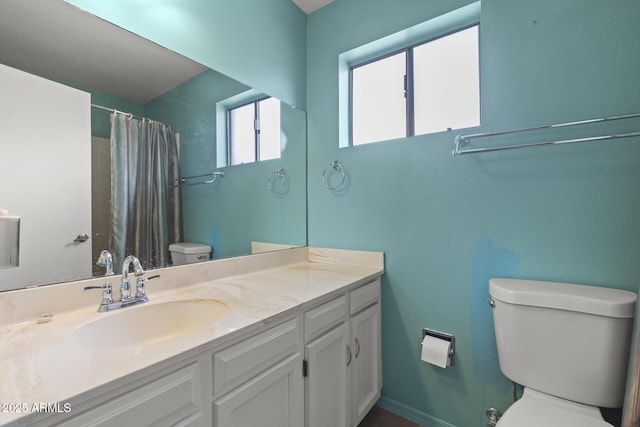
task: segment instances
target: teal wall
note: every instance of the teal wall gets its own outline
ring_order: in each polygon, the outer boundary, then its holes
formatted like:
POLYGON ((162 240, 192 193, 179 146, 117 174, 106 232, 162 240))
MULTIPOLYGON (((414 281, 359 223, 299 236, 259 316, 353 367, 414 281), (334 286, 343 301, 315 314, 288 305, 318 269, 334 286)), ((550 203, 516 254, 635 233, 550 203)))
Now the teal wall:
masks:
MULTIPOLYGON (((385 251, 386 273, 383 279, 383 339, 384 385, 381 405, 429 425, 485 426, 484 408, 491 406, 504 410, 510 402, 510 384, 499 371, 490 309, 487 304, 487 279, 500 276, 575 282, 636 290, 640 281, 637 258, 640 251, 640 139, 521 150, 452 157, 454 133, 446 132, 351 148, 338 149, 338 54, 417 24, 468 3, 460 0, 339 0, 307 17, 307 71, 309 245, 385 251), (445 370, 421 362, 419 345, 423 326, 455 334, 457 341, 457 367, 445 370), (349 189, 336 195, 323 187, 320 177, 328 162, 341 159, 350 175, 349 189)), ((640 2, 625 0, 612 3, 595 0, 532 1, 488 0, 481 5, 481 68, 482 126, 470 132, 499 130, 640 111, 640 44, 640 2)), ((552 132, 549 137, 568 135, 552 132)), ((617 125, 614 130, 631 130, 617 125)))
POLYGON ((145 104, 145 114, 149 117, 170 125, 180 136, 181 173, 188 176, 206 173, 216 170, 216 104, 221 101, 251 88, 214 71, 209 70, 193 78, 174 89, 145 104))
POLYGON ((151 5, 145 0, 114 0, 110 1, 78 0, 67 0, 68 2, 190 58, 293 105, 304 108, 306 98, 304 57, 305 53, 305 33, 306 15, 289 0, 232 0, 171 0, 151 5))
MULTIPOLYGON (((142 2, 98 2, 76 0, 72 2, 263 91, 300 106, 306 101, 308 116, 308 232, 310 245, 384 251, 387 271, 383 283, 383 339, 384 383, 382 405, 429 425, 484 426, 484 409, 492 405, 504 410, 510 402, 508 381, 499 373, 486 282, 492 275, 575 282, 634 290, 638 287, 637 255, 640 251, 640 140, 634 139, 458 157, 451 157, 454 133, 440 133, 352 148, 338 149, 338 54, 465 5, 469 0, 339 0, 305 18, 288 0, 184 1, 170 15, 157 8, 142 8, 142 2), (456 334, 458 356, 456 368, 444 370, 419 362, 420 331, 425 326, 456 334), (322 186, 321 175, 328 162, 341 159, 350 176, 348 189, 335 195, 322 186), (239 22, 247 22, 246 33, 238 34, 239 22), (217 13, 209 3, 222 7, 217 13)), ((481 132, 640 111, 640 44, 640 4, 635 0, 608 2, 593 0, 484 1, 481 14, 481 65, 482 123, 481 132)), ((553 131, 550 137, 568 135, 553 131)))
POLYGON ((183 187, 182 193, 184 228, 184 240, 208 244, 213 247, 215 259, 251 253, 251 240, 296 245, 306 245, 306 161, 306 119, 304 111, 293 108, 286 103, 281 103, 281 129, 282 145, 281 158, 257 163, 218 168, 216 158, 216 103, 245 91, 248 87, 219 73, 209 70, 145 105, 145 115, 171 125, 180 135, 181 174, 186 177, 223 169, 225 176, 213 184, 183 187), (267 181, 276 168, 285 168, 289 184, 287 194, 277 195, 267 190, 267 181))

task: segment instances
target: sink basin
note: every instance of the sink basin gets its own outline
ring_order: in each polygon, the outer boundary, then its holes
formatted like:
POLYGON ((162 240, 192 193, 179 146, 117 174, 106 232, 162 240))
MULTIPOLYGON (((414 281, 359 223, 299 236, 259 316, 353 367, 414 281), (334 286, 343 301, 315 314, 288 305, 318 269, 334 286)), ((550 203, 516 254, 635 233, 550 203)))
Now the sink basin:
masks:
POLYGON ((210 326, 227 312, 227 306, 218 300, 199 299, 179 300, 153 304, 147 303, 107 313, 102 317, 77 327, 67 335, 65 343, 71 347, 90 349, 109 349, 155 343, 197 331, 210 326))

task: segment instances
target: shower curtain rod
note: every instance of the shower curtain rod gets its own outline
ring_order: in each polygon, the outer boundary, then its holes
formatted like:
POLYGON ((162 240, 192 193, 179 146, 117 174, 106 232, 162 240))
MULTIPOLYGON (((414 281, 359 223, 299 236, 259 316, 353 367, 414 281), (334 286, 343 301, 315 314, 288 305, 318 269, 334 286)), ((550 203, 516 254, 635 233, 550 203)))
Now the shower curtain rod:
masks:
POLYGON ((112 113, 115 113, 124 115, 141 120, 153 120, 147 118, 135 115, 131 113, 119 111, 113 108, 110 108, 92 103, 91 106, 93 108, 105 111, 112 113))

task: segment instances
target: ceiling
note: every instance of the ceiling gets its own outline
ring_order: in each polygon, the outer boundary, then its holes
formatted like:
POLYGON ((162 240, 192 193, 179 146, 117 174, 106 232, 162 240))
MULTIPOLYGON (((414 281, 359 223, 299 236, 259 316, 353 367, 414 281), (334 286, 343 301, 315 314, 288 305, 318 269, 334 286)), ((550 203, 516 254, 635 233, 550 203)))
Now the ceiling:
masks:
POLYGON ((59 81, 93 89, 142 104, 162 94, 206 70, 204 66, 125 30, 60 0, 0 0, 0 63, 59 81))
MULTIPOLYGON (((202 65, 86 12, 61 0, 0 0, 0 63, 55 80, 95 90, 141 104, 159 96, 207 69, 202 65)), ((335 0, 291 0, 308 14, 329 4, 335 0)))
POLYGON ((307 14, 309 14, 333 2, 335 0, 292 0, 295 4, 307 14))

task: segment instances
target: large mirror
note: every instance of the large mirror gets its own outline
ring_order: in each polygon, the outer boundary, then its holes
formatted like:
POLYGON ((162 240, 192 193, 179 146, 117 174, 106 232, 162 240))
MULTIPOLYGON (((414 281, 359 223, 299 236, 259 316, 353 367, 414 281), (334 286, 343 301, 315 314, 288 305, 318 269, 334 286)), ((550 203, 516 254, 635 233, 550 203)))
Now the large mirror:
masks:
POLYGON ((182 227, 179 241, 204 244, 213 247, 212 258, 218 259, 306 244, 306 113, 279 101, 280 153, 269 160, 229 165, 227 109, 269 97, 219 72, 203 66, 61 1, 2 0, 0 6, 0 71, 29 73, 24 87, 18 90, 12 79, 0 77, 5 109, 0 121, 24 123, 17 133, 0 139, 1 158, 0 163, 0 207, 21 217, 20 267, 0 270, 0 291, 88 278, 105 274, 104 268, 95 266, 96 258, 112 243, 114 207, 112 189, 114 178, 111 144, 112 116, 145 117, 169 126, 175 134, 179 158, 179 177, 187 180, 176 180, 182 227), (42 78, 90 94, 86 111, 79 111, 78 125, 68 130, 58 125, 63 103, 56 98, 47 99, 38 83, 42 78), (84 142, 80 147, 69 148, 72 133, 77 131, 84 142), (30 138, 38 140, 36 145, 26 142, 30 138), (44 118, 36 119, 36 109, 44 118))

